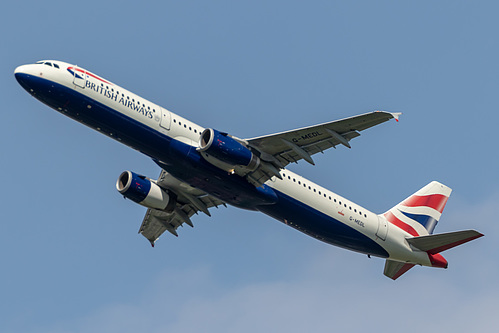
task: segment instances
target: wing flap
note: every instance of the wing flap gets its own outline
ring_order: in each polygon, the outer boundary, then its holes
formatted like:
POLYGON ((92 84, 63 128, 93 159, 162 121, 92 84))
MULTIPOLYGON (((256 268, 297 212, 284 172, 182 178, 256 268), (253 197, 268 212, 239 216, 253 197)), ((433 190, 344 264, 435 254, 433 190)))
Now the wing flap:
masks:
POLYGON ((155 209, 148 209, 138 232, 143 235, 153 246, 158 238, 166 231, 167 231, 178 237, 177 229, 185 223, 192 227, 194 226, 191 220, 191 217, 201 211, 210 216, 208 209, 212 207, 217 207, 221 205, 226 206, 224 202, 216 198, 209 195, 202 191, 182 182, 163 170, 156 182, 158 185, 174 193, 177 197, 177 202, 174 208, 171 212, 167 212, 155 209))

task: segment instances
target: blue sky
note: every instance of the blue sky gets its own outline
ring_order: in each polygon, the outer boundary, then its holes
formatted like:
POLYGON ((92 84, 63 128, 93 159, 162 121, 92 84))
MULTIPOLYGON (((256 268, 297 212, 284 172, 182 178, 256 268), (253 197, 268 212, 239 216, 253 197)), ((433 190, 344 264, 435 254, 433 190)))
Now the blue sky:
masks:
POLYGON ((116 1, 88 1, 84 2, 50 1, 10 2, 0 15, 1 52, 0 81, 3 102, 1 144, 3 182, 0 241, 0 332, 198 332, 313 331, 317 332, 377 330, 415 332, 484 331, 499 324, 496 312, 499 302, 497 245, 498 158, 496 125, 499 121, 497 96, 498 82, 498 5, 494 2, 449 1, 429 2, 367 1, 168 1, 158 2, 116 1), (450 265, 448 270, 416 268, 394 283, 382 275, 384 261, 323 244, 261 214, 229 208, 216 210, 211 217, 197 216, 194 229, 182 228, 179 239, 165 233, 153 250, 137 232, 146 209, 123 199, 114 188, 118 175, 127 168, 156 178, 160 169, 147 158, 51 110, 28 95, 14 80, 14 67, 43 59, 57 59, 80 65, 203 126, 216 128, 241 137, 252 137, 333 120, 378 109, 404 112, 399 123, 391 122, 363 132, 349 150, 341 147, 314 158, 316 167, 301 162, 290 169, 376 212, 383 212, 432 180, 439 180, 454 190, 435 232, 473 228, 485 233, 486 237, 445 253, 450 265))

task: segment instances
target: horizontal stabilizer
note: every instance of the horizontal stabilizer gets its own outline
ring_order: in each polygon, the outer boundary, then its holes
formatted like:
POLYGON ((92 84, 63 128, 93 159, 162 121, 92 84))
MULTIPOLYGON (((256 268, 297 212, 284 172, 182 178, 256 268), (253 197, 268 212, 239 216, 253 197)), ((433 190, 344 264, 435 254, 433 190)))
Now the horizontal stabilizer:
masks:
POLYGON ((461 231, 432 235, 409 238, 407 238, 408 243, 413 246, 422 251, 428 252, 430 254, 436 254, 465 243, 483 236, 484 235, 474 230, 464 230, 466 231, 461 231))
POLYGON ((394 280, 395 280, 405 273, 410 269, 416 265, 412 264, 401 262, 390 260, 386 260, 385 265, 384 271, 384 275, 394 280))

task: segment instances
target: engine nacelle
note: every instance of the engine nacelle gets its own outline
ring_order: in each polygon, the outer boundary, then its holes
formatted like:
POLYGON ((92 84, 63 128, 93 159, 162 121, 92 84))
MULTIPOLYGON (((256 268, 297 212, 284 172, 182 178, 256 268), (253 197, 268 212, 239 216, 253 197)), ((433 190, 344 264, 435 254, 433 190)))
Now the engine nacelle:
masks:
POLYGON ((168 193, 156 184, 144 176, 135 173, 130 171, 124 171, 119 177, 116 184, 117 190, 125 197, 145 207, 150 208, 167 211, 170 211, 174 208, 176 197, 168 193))
POLYGON ((259 157, 254 155, 251 151, 240 142, 236 140, 227 133, 223 133, 213 129, 205 129, 201 134, 198 151, 201 153, 202 157, 212 164, 227 171, 234 171, 240 174, 245 174, 256 169, 260 163, 259 157))

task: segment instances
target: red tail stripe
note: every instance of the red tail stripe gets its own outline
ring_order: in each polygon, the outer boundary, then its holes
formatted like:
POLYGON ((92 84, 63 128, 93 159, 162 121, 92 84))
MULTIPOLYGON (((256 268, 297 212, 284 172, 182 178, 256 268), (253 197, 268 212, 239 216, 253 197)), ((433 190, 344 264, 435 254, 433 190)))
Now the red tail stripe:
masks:
POLYGON ((389 211, 384 214, 384 215, 387 220, 391 223, 398 227, 407 232, 413 236, 419 236, 418 232, 414 229, 414 228, 398 219, 395 215, 389 211))
POLYGON ((440 194, 432 194, 434 195, 422 196, 418 196, 414 195, 409 198, 402 203, 403 206, 412 207, 424 206, 432 208, 442 213, 443 210, 447 202, 448 197, 440 194))

